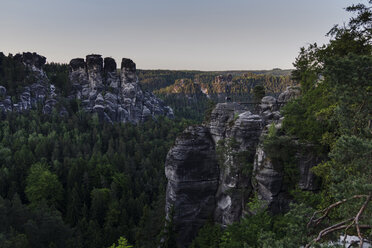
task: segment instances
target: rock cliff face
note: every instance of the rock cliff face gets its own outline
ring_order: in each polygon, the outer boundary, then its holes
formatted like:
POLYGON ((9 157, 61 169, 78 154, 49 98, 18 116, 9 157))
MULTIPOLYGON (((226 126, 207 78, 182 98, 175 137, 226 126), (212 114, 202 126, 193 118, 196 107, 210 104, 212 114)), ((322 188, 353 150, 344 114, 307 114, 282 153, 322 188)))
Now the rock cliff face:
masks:
POLYGON ((166 161, 165 172, 168 179, 168 183, 166 197, 166 203, 167 219, 173 218, 178 234, 177 239, 180 244, 188 244, 191 237, 195 236, 198 230, 208 219, 213 217, 213 213, 215 206, 215 194, 217 190, 219 173, 213 140, 207 127, 188 127, 181 136, 177 138, 175 145, 168 153, 166 161))
MULTIPOLYGON (((86 112, 97 113, 100 119, 109 122, 128 122, 137 123, 156 116, 161 115, 173 117, 173 111, 160 100, 151 93, 142 91, 137 80, 135 63, 129 59, 123 59, 121 65, 121 75, 118 74, 115 60, 111 58, 102 59, 101 55, 87 55, 85 61, 82 57, 70 60, 70 68, 69 79, 72 85, 73 89, 69 99, 77 99, 81 100, 81 106, 86 112)), ((23 63, 29 70, 34 83, 24 88, 18 100, 14 101, 11 96, 7 95, 6 87, 0 86, 0 112, 5 113, 9 111, 23 111, 36 107, 39 103, 43 108, 43 112, 47 114, 51 113, 57 104, 62 98, 51 81, 48 78, 43 69, 46 58, 35 53, 25 53, 15 55, 14 59, 23 63)), ((58 110, 61 115, 68 114, 62 105, 58 110)))
MULTIPOLYGON (((200 126, 189 127, 177 139, 175 144, 168 153, 165 165, 165 171, 168 182, 166 198, 166 212, 168 220, 172 220, 177 235, 177 242, 180 247, 188 247, 199 229, 208 219, 212 219, 223 227, 239 220, 246 211, 246 203, 255 191, 259 198, 267 202, 270 210, 275 213, 284 212, 290 201, 290 197, 283 184, 283 172, 280 166, 276 166, 277 161, 272 160, 267 154, 263 147, 263 141, 271 125, 280 130, 282 119, 279 110, 281 106, 274 97, 264 97, 261 102, 259 114, 253 114, 243 106, 236 103, 219 103, 211 113, 210 121, 200 126)), ((310 168, 319 161, 311 156, 311 147, 301 146, 296 156, 300 175, 298 183, 299 187, 304 190, 316 190, 317 186, 315 176, 310 172, 310 168)), ((286 91, 281 94, 279 98, 287 101, 298 96, 300 92, 297 87, 288 87, 286 91)))

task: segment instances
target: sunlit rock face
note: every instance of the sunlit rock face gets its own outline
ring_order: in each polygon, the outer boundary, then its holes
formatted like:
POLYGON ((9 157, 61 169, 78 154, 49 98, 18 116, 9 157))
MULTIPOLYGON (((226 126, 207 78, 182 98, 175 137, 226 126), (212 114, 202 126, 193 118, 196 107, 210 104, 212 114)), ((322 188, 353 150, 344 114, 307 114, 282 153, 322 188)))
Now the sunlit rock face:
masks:
MULTIPOLYGON (((177 242, 180 247, 188 247, 200 228, 209 218, 224 227, 237 221, 249 210, 246 205, 250 197, 256 195, 267 204, 269 210, 273 213, 282 213, 286 211, 291 200, 290 196, 283 182, 283 167, 280 162, 270 158, 264 148, 263 142, 271 126, 279 130, 282 124, 283 118, 280 114, 280 107, 292 99, 298 97, 299 92, 297 87, 290 87, 280 95, 281 102, 271 96, 264 97, 259 105, 259 114, 253 114, 243 106, 232 102, 217 104, 210 117, 210 121, 201 125, 187 128, 177 139, 167 156, 165 164, 165 174, 168 180, 166 199, 166 213, 168 220, 172 220, 178 238, 177 242)), ((310 169, 319 162, 319 159, 312 156, 311 145, 300 144, 297 142, 295 156, 299 174, 298 187, 303 190, 318 190, 318 181, 310 169)))
MULTIPOLYGON (((131 59, 123 59, 121 65, 121 73, 117 73, 117 66, 115 60, 108 57, 103 59, 101 55, 92 54, 85 57, 87 58, 76 58, 71 60, 69 64, 69 79, 72 86, 71 94, 66 99, 71 100, 78 99, 81 103, 82 110, 92 113, 97 113, 99 117, 102 121, 115 122, 127 122, 138 123, 150 118, 155 118, 159 115, 173 118, 173 111, 160 100, 151 93, 142 91, 136 75, 136 65, 131 59)), ((57 103, 66 101, 61 101, 63 97, 59 95, 58 90, 49 79, 43 69, 46 58, 35 53, 24 53, 15 55, 14 59, 28 68, 30 72, 29 75, 30 84, 23 88, 16 101, 7 95, 7 89, 0 85, 0 111, 3 115, 10 111, 25 111, 41 105, 44 113, 49 114, 56 110, 57 103)), ((68 114, 62 103, 57 110, 61 116, 68 114)))

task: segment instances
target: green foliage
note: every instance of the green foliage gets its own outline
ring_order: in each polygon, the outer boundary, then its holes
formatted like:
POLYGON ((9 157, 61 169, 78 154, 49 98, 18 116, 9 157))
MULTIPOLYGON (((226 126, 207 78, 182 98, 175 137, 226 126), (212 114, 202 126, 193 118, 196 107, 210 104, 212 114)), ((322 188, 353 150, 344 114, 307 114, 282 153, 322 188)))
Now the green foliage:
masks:
MULTIPOLYGON (((371 36, 372 11, 370 6, 359 4, 347 8, 348 11, 357 12, 357 16, 352 18, 348 24, 343 27, 335 26, 329 33, 332 37, 330 43, 320 47, 314 44, 302 49, 294 64, 296 68, 292 74, 294 80, 301 84, 302 97, 288 103, 282 110, 285 117, 282 129, 278 129, 272 124, 263 142, 265 152, 275 167, 284 172, 284 181, 296 203, 290 205, 290 211, 283 215, 271 216, 254 200, 249 204, 254 214, 246 216, 238 223, 228 226, 220 237, 210 240, 203 229, 199 232, 198 241, 205 237, 207 241, 205 247, 230 247, 299 247, 308 244, 323 229, 356 216, 360 212, 359 221, 360 225, 371 225, 372 207, 370 202, 361 210, 367 196, 372 193, 372 160, 371 125, 372 77, 371 36), (294 158, 309 149, 313 156, 327 159, 311 170, 323 179, 322 187, 319 193, 302 191, 296 187, 298 171, 294 158), (327 220, 317 225, 308 227, 307 223, 315 210, 322 209, 339 200, 351 198, 356 195, 364 195, 364 198, 354 198, 332 209, 328 215, 327 220)), ((325 244, 314 245, 314 247, 329 247, 328 241, 339 239, 341 234, 356 235, 352 221, 349 228, 330 233, 322 240, 325 244)), ((226 141, 221 141, 217 148, 222 153, 228 152, 226 141)), ((372 240, 370 229, 360 230, 366 240, 372 240)), ((220 163, 225 162, 226 158, 220 157, 220 163)))
POLYGON ((10 113, 0 123, 0 195, 5 202, 5 209, 0 207, 0 227, 0 232, 6 241, 16 244, 11 240, 15 237, 25 237, 32 247, 48 247, 52 243, 58 247, 108 247, 118 240, 121 235, 125 234, 129 242, 139 247, 156 247, 159 234, 164 226, 164 207, 166 180, 164 174, 164 161, 167 153, 175 138, 190 122, 183 120, 175 121, 160 117, 155 121, 150 121, 139 125, 100 123, 89 114, 79 112, 67 118, 40 114, 37 110, 22 114, 10 113), (15 195, 19 195, 19 205, 9 202, 15 195), (24 208, 32 206, 29 210, 21 212, 15 208, 20 205, 24 208), (2 217, 13 211, 21 216, 2 217), (51 235, 48 230, 56 232, 51 235), (12 228, 18 232, 12 233, 12 228), (46 211, 44 215, 39 211, 46 211))
POLYGON ((49 79, 61 92, 63 96, 67 96, 71 93, 72 87, 72 85, 68 77, 69 73, 69 65, 67 64, 51 63, 46 63, 43 68, 47 75, 49 79))
POLYGON ((32 81, 32 78, 27 78, 28 71, 21 61, 16 60, 13 56, 6 56, 0 51, 0 85, 6 87, 8 95, 16 95, 21 93, 20 90, 21 89, 32 81))
POLYGON ((45 199, 48 205, 58 207, 62 200, 63 194, 63 189, 61 184, 58 179, 57 175, 50 172, 46 164, 40 163, 36 163, 31 166, 29 174, 26 180, 26 184, 25 193, 28 199, 33 206, 45 199))
POLYGON ((124 237, 120 237, 118 241, 118 242, 117 246, 116 244, 114 244, 108 248, 131 248, 134 246, 129 245, 127 239, 124 237))
POLYGON ((211 116, 212 112, 215 108, 216 106, 216 102, 215 102, 211 100, 209 100, 207 104, 207 107, 204 114, 204 122, 207 123, 210 121, 211 116))
MULTIPOLYGON (((348 7, 347 11, 356 12, 356 16, 352 17, 348 23, 342 27, 336 26, 328 33, 332 38, 329 43, 321 47, 312 44, 308 49, 302 49, 295 63, 296 69, 293 73, 294 78, 301 84, 303 93, 302 97, 288 104, 284 109, 284 130, 306 142, 310 141, 316 148, 317 155, 329 158, 312 169, 323 181, 323 186, 318 198, 314 201, 306 201, 300 193, 298 200, 319 208, 324 208, 337 201, 351 198, 356 195, 368 195, 372 194, 371 137, 372 79, 372 58, 371 27, 372 19, 371 0, 368 6, 361 4, 348 7)), ((353 199, 342 204, 330 212, 326 223, 321 223, 313 227, 318 231, 327 227, 356 216, 364 203, 365 199, 353 199)), ((367 225, 371 223, 372 209, 371 204, 367 204, 359 219, 360 223, 367 225)), ((342 230, 328 235, 327 239, 337 239, 342 232, 355 235, 352 223, 347 230, 342 230)), ((364 238, 371 239, 371 232, 361 230, 364 238)))
POLYGON ((160 243, 160 247, 163 248, 169 248, 178 247, 177 244, 176 237, 177 239, 177 234, 175 231, 175 227, 173 222, 174 218, 174 208, 172 207, 170 211, 168 216, 166 217, 165 226, 159 236, 161 241, 160 243))
POLYGON ((208 248, 213 247, 218 248, 220 243, 220 238, 223 232, 220 226, 216 224, 210 223, 212 222, 207 222, 199 231, 197 236, 194 240, 190 246, 190 248, 208 248))
POLYGON ((0 196, 0 220, 2 224, 0 226, 0 245, 4 245, 6 247, 49 247, 53 245, 60 248, 70 246, 72 234, 72 229, 67 225, 63 221, 60 213, 54 209, 49 207, 43 202, 39 203, 38 208, 28 208, 27 205, 22 203, 17 193, 12 200, 5 199, 0 196))
POLYGON ((253 89, 253 98, 255 102, 260 102, 260 101, 265 95, 266 94, 265 89, 262 85, 256 85, 253 89))
POLYGON ((259 242, 261 235, 271 229, 271 217, 264 206, 264 203, 256 199, 248 205, 250 209, 253 214, 249 214, 243 218, 240 222, 233 224, 227 227, 223 234, 220 238, 220 248, 227 248, 250 247, 261 247, 259 242))
POLYGON ((195 122, 202 122, 205 117, 205 112, 209 109, 211 100, 204 96, 196 96, 190 97, 182 95, 170 94, 158 94, 157 96, 164 101, 166 105, 170 106, 173 110, 176 118, 179 119, 185 118, 186 119, 192 120, 195 122))
POLYGON ((291 137, 284 134, 282 130, 278 130, 272 122, 269 128, 268 133, 265 137, 263 143, 263 149, 271 161, 273 165, 275 170, 283 173, 283 182, 286 186, 290 188, 294 188, 298 182, 299 176, 299 171, 298 166, 296 162, 296 154, 299 150, 299 145, 295 143, 291 137))

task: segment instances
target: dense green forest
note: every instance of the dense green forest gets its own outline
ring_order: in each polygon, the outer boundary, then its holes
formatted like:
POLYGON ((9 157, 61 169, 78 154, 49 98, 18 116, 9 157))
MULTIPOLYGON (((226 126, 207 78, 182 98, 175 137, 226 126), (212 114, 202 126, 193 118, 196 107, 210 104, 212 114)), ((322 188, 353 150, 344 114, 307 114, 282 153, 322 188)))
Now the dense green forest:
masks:
POLYGON ((347 234, 357 236, 354 246, 362 247, 363 242, 372 240, 372 132, 372 24, 372 0, 368 6, 361 4, 348 7, 347 11, 355 14, 346 25, 333 27, 328 34, 331 38, 328 44, 321 46, 314 44, 302 49, 294 64, 293 78, 302 86, 302 96, 286 105, 281 112, 285 117, 282 129, 276 133, 268 133, 263 146, 269 146, 277 159, 287 160, 289 154, 283 148, 289 145, 287 137, 298 137, 299 141, 312 144, 316 155, 325 158, 322 163, 313 168, 313 172, 323 180, 320 192, 303 192, 293 187, 291 194, 294 200, 289 212, 283 215, 272 216, 269 212, 262 208, 262 203, 255 197, 249 204, 252 214, 247 214, 240 222, 229 226, 224 230, 212 223, 207 224, 199 233, 192 246, 201 248, 210 247, 230 248, 247 247, 345 247, 329 241, 339 241, 341 235, 347 234))
POLYGON ((0 85, 6 88, 10 95, 16 95, 20 93, 24 86, 28 85, 32 82, 32 78, 27 78, 28 73, 28 69, 25 67, 21 61, 17 60, 12 56, 6 56, 0 51, 0 85))
POLYGON ((68 118, 62 118, 57 115, 47 116, 35 111, 23 114, 10 113, 0 123, 0 247, 108 247, 123 236, 138 247, 154 247, 163 226, 165 189, 164 162, 166 154, 176 137, 191 122, 170 120, 162 118, 139 125, 99 123, 97 117, 79 112, 68 118))

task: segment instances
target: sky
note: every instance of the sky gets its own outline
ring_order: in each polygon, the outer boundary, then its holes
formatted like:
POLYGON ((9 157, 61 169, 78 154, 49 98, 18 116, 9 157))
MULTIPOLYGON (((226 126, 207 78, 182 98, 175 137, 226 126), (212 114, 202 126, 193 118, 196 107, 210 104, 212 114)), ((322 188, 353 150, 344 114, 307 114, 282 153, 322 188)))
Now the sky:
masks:
POLYGON ((220 70, 252 70, 277 68, 290 69, 301 47, 316 42, 321 45, 330 39, 324 35, 335 25, 346 23, 351 15, 343 9, 353 3, 366 3, 366 0, 353 1, 341 0, 166 0, 0 0, 0 51, 5 54, 29 51, 38 53, 46 57, 48 62, 68 63, 72 58, 81 57, 94 53, 107 57, 115 58, 119 66, 122 57, 131 58, 137 64, 137 68, 146 69, 220 70))

